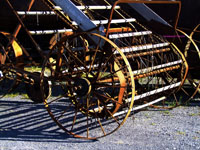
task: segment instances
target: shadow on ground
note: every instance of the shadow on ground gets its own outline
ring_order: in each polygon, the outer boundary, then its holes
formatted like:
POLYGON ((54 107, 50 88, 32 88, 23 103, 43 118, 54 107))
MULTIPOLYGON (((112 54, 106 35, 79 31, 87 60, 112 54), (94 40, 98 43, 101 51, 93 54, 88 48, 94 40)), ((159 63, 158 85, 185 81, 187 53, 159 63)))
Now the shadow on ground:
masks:
POLYGON ((44 104, 35 104, 31 102, 28 99, 16 100, 16 97, 15 100, 7 98, 2 98, 4 99, 0 99, 0 140, 26 141, 41 142, 68 142, 72 143, 89 142, 89 141, 74 138, 67 134, 62 131, 51 119, 43 105, 44 104))
MULTIPOLYGON (((18 97, 14 98, 4 98, 0 99, 0 140, 24 141, 43 142, 65 142, 70 143, 93 142, 91 141, 74 138, 67 134, 57 126, 53 120, 50 117, 45 108, 43 104, 35 104, 29 100, 27 99, 21 99, 21 97, 18 97)), ((198 94, 191 102, 186 105, 189 106, 200 106, 200 100, 199 102, 200 95, 198 94)))

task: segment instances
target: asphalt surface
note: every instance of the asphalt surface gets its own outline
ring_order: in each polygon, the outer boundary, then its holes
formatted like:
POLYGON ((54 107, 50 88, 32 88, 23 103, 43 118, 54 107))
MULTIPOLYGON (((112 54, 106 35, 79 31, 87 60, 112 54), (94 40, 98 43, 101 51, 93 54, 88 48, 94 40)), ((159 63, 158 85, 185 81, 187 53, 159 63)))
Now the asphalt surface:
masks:
POLYGON ((17 97, 13 98, 6 98, 0 99, 0 150, 73 150, 119 150, 172 150, 196 150, 200 149, 200 100, 195 100, 188 106, 181 106, 172 110, 158 110, 148 109, 137 112, 130 116, 122 127, 112 134, 94 141, 73 138, 65 133, 60 129, 57 126, 51 119, 42 104, 35 104, 28 100, 21 97, 17 97))

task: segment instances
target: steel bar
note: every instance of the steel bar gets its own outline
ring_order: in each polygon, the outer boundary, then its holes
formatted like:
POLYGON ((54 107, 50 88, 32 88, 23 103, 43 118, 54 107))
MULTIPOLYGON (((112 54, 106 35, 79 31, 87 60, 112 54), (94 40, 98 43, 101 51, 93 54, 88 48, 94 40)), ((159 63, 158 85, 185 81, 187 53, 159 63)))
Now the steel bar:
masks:
POLYGON ((166 67, 167 67, 175 65, 180 64, 184 61, 180 60, 178 60, 176 61, 167 63, 155 66, 142 69, 138 70, 134 70, 133 72, 135 75, 149 72, 153 70, 160 69, 166 67))
POLYGON ((34 15, 34 16, 37 15, 56 15, 56 13, 52 11, 17 11, 18 15, 31 15, 29 16, 34 15))
POLYGON ((164 68, 162 69, 153 71, 146 73, 134 76, 134 79, 138 79, 146 77, 151 76, 156 74, 157 75, 161 73, 173 70, 180 68, 180 65, 176 65, 176 66, 164 68))
MULTIPOLYGON (((135 80, 138 79, 150 76, 157 74, 157 75, 161 73, 173 70, 180 68, 180 65, 176 65, 176 66, 169 67, 153 71, 137 75, 134 75, 134 78, 135 80)), ((114 79, 106 79, 98 81, 100 83, 108 83, 114 81, 112 80, 117 81, 120 80, 116 77, 112 78, 114 79)))
MULTIPOLYGON (((54 30, 42 30, 30 31, 29 30, 30 34, 34 35, 49 34, 61 33, 65 33, 69 35, 74 33, 72 29, 58 29, 54 30)), ((123 27, 121 28, 112 28, 108 31, 109 33, 118 32, 128 32, 133 30, 130 28, 123 27)), ((106 29, 104 29, 104 32, 106 32, 106 29)))
MULTIPOLYGON (((162 97, 157 99, 150 102, 149 103, 138 106, 131 109, 131 111, 135 111, 149 106, 164 100, 167 98, 164 96, 162 97)), ((114 117, 127 113, 127 111, 120 111, 118 112, 113 115, 114 117)))
MULTIPOLYGON (((135 101, 143 98, 157 94, 161 92, 162 92, 175 88, 180 86, 181 84, 181 82, 177 82, 179 83, 175 83, 170 85, 164 86, 164 87, 153 90, 140 95, 136 95, 134 98, 135 101)), ((127 103, 131 101, 132 100, 128 98, 126 101, 127 103)))
MULTIPOLYGON (((182 60, 178 60, 178 61, 171 62, 155 66, 142 69, 138 70, 134 70, 133 73, 135 75, 148 73, 154 70, 163 68, 166 69, 163 67, 167 67, 179 64, 183 63, 182 62, 182 60)), ((82 70, 86 69, 83 67, 77 67, 79 68, 74 68, 74 71, 82 70)), ((98 64, 95 64, 94 63, 93 68, 97 68, 98 66, 98 64)), ((87 67, 86 65, 86 68, 90 68, 89 64, 87 67)))
MULTIPOLYGON (((113 7, 111 6, 77 6, 78 9, 82 10, 86 9, 93 10, 99 10, 104 9, 102 10, 106 9, 110 9, 113 7)), ((59 6, 55 6, 54 9, 61 10, 63 9, 59 6)), ((120 6, 116 6, 115 9, 120 9, 120 6)))
MULTIPOLYGON (((144 50, 156 48, 168 46, 170 44, 166 42, 166 43, 152 44, 139 45, 137 46, 123 47, 119 48, 123 51, 122 52, 126 53, 127 52, 134 52, 144 50)), ((114 54, 117 54, 119 52, 115 51, 114 54)))
MULTIPOLYGON (((55 15, 57 14, 53 11, 18 11, 16 12, 20 15, 55 15)), ((111 6, 77 6, 78 9, 83 10, 89 9, 90 10, 100 10, 104 9, 102 10, 110 9, 113 7, 111 6)), ((54 9, 58 10, 62 10, 61 7, 57 6, 55 6, 54 9)), ((120 6, 116 6, 115 10, 116 9, 120 9, 120 6)), ((64 13, 63 11, 60 12, 64 13)))
POLYGON ((150 31, 143 31, 139 32, 131 32, 125 33, 111 34, 109 35, 109 39, 125 38, 128 37, 139 36, 152 34, 152 32, 150 31))
MULTIPOLYGON (((135 107, 131 109, 131 111, 135 111, 149 106, 164 100, 168 97, 162 96, 164 97, 161 97, 148 103, 135 107)), ((127 110, 123 111, 120 111, 112 115, 114 116, 114 117, 122 115, 128 112, 127 111, 127 110)), ((97 108, 93 109, 95 110, 90 110, 90 112, 96 111, 94 112, 96 112, 104 110, 103 109, 103 107, 99 107, 97 108)), ((112 105, 112 104, 109 105, 108 103, 108 107, 112 105)))
POLYGON ((139 57, 148 55, 159 54, 157 53, 162 53, 170 51, 170 48, 165 48, 167 49, 159 49, 150 51, 137 53, 131 54, 126 55, 127 58, 139 57))
POLYGON ((59 29, 55 30, 40 30, 34 31, 30 31, 29 30, 30 34, 34 35, 38 35, 49 34, 62 33, 68 32, 72 32, 74 30, 70 29, 59 29))
MULTIPOLYGON (((116 23, 125 23, 134 22, 137 20, 134 18, 129 18, 127 19, 112 19, 111 23, 113 24, 116 23)), ((92 23, 96 25, 103 24, 108 24, 108 20, 95 20, 90 22, 94 22, 92 23)), ((79 25, 74 21, 71 23, 74 25, 79 25)))

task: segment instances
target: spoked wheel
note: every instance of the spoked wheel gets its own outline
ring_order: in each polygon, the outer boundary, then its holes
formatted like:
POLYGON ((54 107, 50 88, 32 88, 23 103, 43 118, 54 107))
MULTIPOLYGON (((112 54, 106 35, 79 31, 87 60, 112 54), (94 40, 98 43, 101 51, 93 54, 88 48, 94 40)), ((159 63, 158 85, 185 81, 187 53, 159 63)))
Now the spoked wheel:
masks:
MULTIPOLYGON (((22 53, 19 47, 19 46, 16 41, 13 41, 13 44, 9 47, 6 50, 6 47, 9 42, 9 35, 8 33, 0 32, 0 98, 4 97, 7 93, 11 92, 18 84, 17 78, 16 71, 11 68, 13 68, 17 65, 16 61, 20 62, 16 59, 16 55, 20 55, 22 53), (16 50, 15 52, 14 48, 16 48, 16 50), (17 54, 15 53, 16 52, 17 52, 17 54)), ((19 66, 22 67, 24 66, 19 66)))
POLYGON ((189 66, 189 71, 185 82, 183 86, 181 91, 182 91, 181 97, 185 98, 184 99, 184 104, 193 98, 194 98, 198 91, 200 94, 200 85, 199 72, 200 52, 199 48, 195 41, 194 42, 193 36, 195 36, 195 31, 198 29, 199 25, 193 30, 193 32, 189 35, 188 35, 184 32, 178 29, 177 30, 178 32, 187 38, 187 42, 185 47, 184 54, 189 66))
POLYGON ((75 137, 90 139, 94 139, 105 136, 114 132, 124 123, 128 116, 133 105, 134 87, 133 75, 128 61, 118 47, 111 41, 101 35, 85 33, 84 34, 74 35, 67 37, 63 37, 60 42, 58 42, 54 48, 49 54, 43 65, 41 76, 41 91, 44 92, 44 82, 49 81, 52 83, 52 96, 48 99, 43 99, 48 112, 54 121, 66 132, 75 137), (88 40, 88 36, 92 36, 98 38, 98 44, 94 45, 92 41, 88 40), (117 116, 120 111, 126 112, 121 115, 117 116), (131 99, 129 103, 125 103, 127 99, 131 99), (131 95, 127 94, 132 91, 131 95), (45 78, 44 74, 48 74, 45 78))
MULTIPOLYGON (((31 84, 32 83, 27 83, 25 84, 26 90, 26 92, 29 98, 35 103, 41 103, 43 102, 43 98, 40 88, 40 79, 39 81, 40 72, 33 72, 32 75, 38 76, 37 78, 33 78, 34 82, 31 84)), ((43 85, 44 85, 44 95, 45 99, 49 97, 51 94, 51 83, 47 81, 45 81, 43 85)))

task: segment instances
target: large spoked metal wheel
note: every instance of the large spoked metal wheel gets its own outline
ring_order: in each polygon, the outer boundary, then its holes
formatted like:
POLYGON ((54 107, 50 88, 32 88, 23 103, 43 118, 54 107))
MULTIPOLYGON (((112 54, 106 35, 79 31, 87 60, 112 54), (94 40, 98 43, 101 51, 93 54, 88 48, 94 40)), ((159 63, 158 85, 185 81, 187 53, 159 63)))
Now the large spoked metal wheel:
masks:
MULTIPOLYGON (((43 103, 43 97, 40 88, 40 79, 39 77, 41 73, 39 72, 34 72, 31 74, 36 76, 37 77, 33 78, 34 82, 32 83, 27 83, 25 84, 26 90, 26 92, 29 98, 35 103, 43 103)), ((43 84, 45 90, 44 91, 44 97, 45 99, 49 97, 51 94, 51 82, 45 81, 43 84)))
POLYGON ((96 34, 83 34, 64 37, 54 47, 54 49, 49 54, 43 65, 41 76, 41 90, 44 94, 45 88, 43 88, 45 82, 52 82, 52 94, 50 98, 46 99, 44 98, 45 107, 54 121, 66 132, 75 137, 90 139, 94 139, 105 136, 114 132, 124 123, 128 116, 133 105, 134 87, 133 75, 129 64, 126 58, 117 46, 112 42, 103 36, 96 34), (97 45, 93 44, 93 41, 87 40, 89 35, 98 40, 97 45), (129 103, 125 103, 127 99, 129 99, 129 103), (48 74, 45 78, 44 74, 48 74), (133 94, 128 94, 130 92, 133 94))

